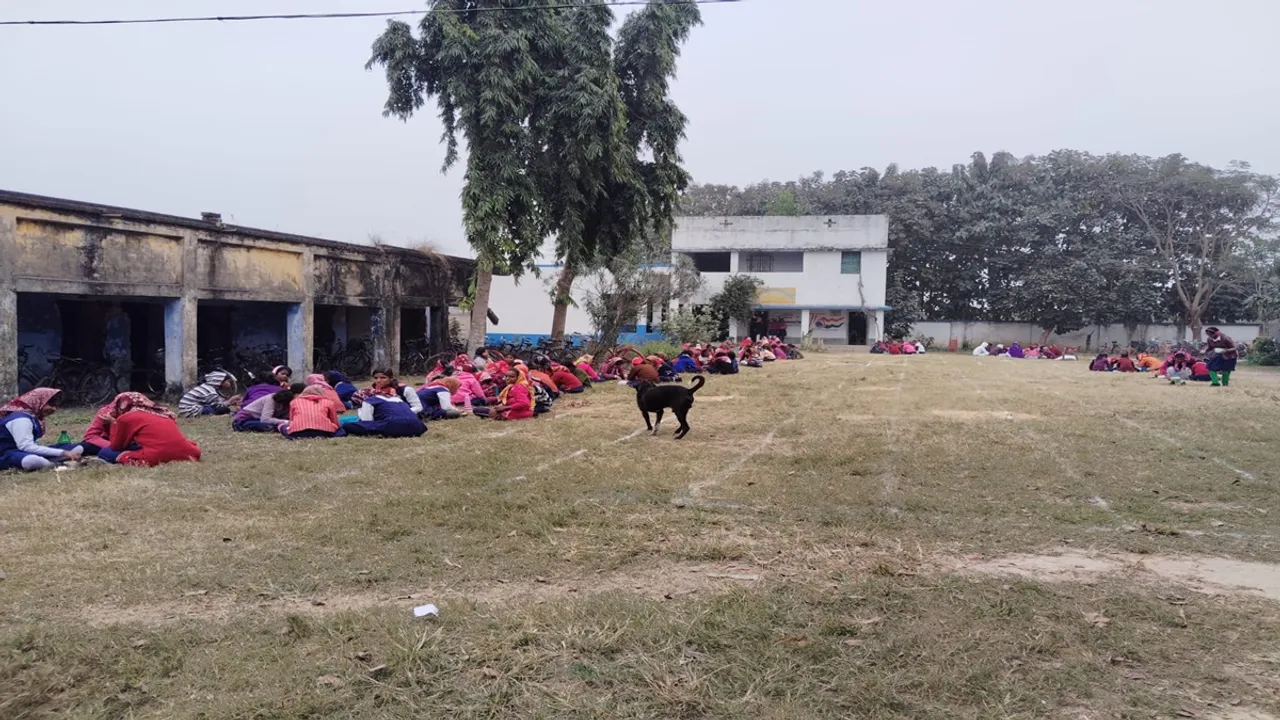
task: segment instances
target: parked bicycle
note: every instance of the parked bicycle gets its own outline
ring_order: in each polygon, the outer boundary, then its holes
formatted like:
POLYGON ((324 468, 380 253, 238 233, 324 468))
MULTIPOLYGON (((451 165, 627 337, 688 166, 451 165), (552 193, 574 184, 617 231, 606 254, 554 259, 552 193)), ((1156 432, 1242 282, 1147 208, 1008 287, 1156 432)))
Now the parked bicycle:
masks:
POLYGON ((19 389, 23 392, 36 387, 50 387, 62 390, 64 395, 64 404, 72 406, 90 405, 95 406, 104 404, 116 395, 119 378, 104 362, 97 362, 54 354, 45 355, 50 367, 48 374, 38 374, 30 361, 29 349, 39 349, 32 345, 24 345, 18 350, 19 374, 19 389))

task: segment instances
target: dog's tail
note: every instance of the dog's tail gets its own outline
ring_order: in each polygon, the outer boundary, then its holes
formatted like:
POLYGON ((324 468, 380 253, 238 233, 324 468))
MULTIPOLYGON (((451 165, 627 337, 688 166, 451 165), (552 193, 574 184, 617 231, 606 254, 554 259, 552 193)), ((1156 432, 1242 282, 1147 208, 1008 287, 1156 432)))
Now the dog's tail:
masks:
POLYGON ((705 380, 703 376, 699 375, 696 375, 693 380, 690 387, 690 395, 694 394, 698 390, 705 384, 705 380))

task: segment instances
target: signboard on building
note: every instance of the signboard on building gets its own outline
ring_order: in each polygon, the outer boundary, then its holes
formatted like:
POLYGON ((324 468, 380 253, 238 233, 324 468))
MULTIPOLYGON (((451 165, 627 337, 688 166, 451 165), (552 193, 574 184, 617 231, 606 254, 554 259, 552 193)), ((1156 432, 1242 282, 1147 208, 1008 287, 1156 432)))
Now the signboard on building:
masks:
POLYGON ((796 304, 796 288, 775 288, 763 287, 758 290, 757 299, 757 304, 762 305, 792 305, 796 304))
POLYGON ((811 317, 812 327, 816 329, 834 329, 843 327, 847 320, 847 315, 844 313, 814 313, 811 317))

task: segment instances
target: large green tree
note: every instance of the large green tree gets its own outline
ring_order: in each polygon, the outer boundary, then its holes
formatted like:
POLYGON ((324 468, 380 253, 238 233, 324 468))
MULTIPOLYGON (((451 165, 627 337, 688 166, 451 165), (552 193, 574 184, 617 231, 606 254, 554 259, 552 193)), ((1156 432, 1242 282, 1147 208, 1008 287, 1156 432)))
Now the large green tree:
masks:
POLYGON ((1277 178, 1251 173, 1247 166, 1234 165, 1225 171, 1190 162, 1178 154, 1156 159, 1137 156, 1114 156, 1108 159, 1116 182, 1112 191, 1132 214, 1146 241, 1167 272, 1181 314, 1191 329, 1193 339, 1200 340, 1203 320, 1219 293, 1234 291, 1245 297, 1240 285, 1239 256, 1247 244, 1273 229, 1277 199, 1277 178))
POLYGON ((482 345, 487 323, 489 287, 494 269, 518 273, 535 256, 548 231, 540 200, 536 171, 542 156, 530 124, 534 100, 545 79, 538 59, 549 52, 543 45, 556 39, 554 12, 494 12, 506 3, 496 0, 432 0, 415 36, 409 24, 393 20, 374 43, 367 67, 383 66, 390 92, 383 113, 408 121, 430 98, 436 101, 447 152, 441 171, 448 171, 460 158, 460 139, 466 142, 467 156, 461 200, 465 234, 477 255, 468 346, 482 345))
POLYGON ((810 215, 883 213, 889 217, 890 272, 897 304, 909 296, 928 319, 1034 322, 1048 333, 1098 324, 1121 323, 1135 339, 1141 325, 1177 317, 1196 329, 1205 317, 1226 322, 1267 308, 1266 259, 1255 252, 1273 226, 1276 180, 1236 166, 1223 171, 1189 163, 1178 157, 1099 156, 1063 149, 1043 156, 1016 158, 1008 153, 978 154, 946 171, 933 168, 841 171, 827 177, 818 172, 793 182, 762 182, 740 188, 726 185, 692 185, 682 197, 683 212, 704 215, 764 215, 782 205, 810 215))
MULTIPOLYGON (((585 271, 605 268, 638 242, 660 252, 667 247, 676 201, 690 181, 678 149, 688 121, 670 97, 670 80, 674 77, 681 44, 701 21, 698 6, 653 0, 624 20, 614 42, 608 33, 613 14, 603 7, 569 11, 558 56, 547 61, 549 71, 545 99, 538 105, 547 111, 534 117, 533 126, 545 151, 545 172, 539 176, 551 231, 556 234, 556 256, 561 268, 553 290, 552 339, 562 337, 573 281, 585 271)), ((595 0, 579 0, 588 6, 595 0)))

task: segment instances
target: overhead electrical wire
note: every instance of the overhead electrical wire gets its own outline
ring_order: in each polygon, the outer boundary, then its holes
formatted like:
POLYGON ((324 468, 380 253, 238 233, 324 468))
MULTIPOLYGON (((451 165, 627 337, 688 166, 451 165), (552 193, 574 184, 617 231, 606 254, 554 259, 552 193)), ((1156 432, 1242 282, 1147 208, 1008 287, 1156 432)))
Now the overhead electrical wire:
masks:
MULTIPOLYGON (((208 22, 234 22, 274 20, 342 19, 387 17, 429 14, 435 12, 455 13, 490 12, 519 12, 564 9, 580 9, 604 7, 637 6, 649 5, 648 0, 619 0, 614 2, 602 2, 583 4, 533 4, 525 6, 472 8, 463 10, 448 8, 393 11, 310 13, 143 18, 127 19, 67 20, 0 20, 0 26, 76 26, 185 23, 208 22)), ((670 0, 664 4, 675 5, 705 5, 738 2, 743 0, 670 0)))

